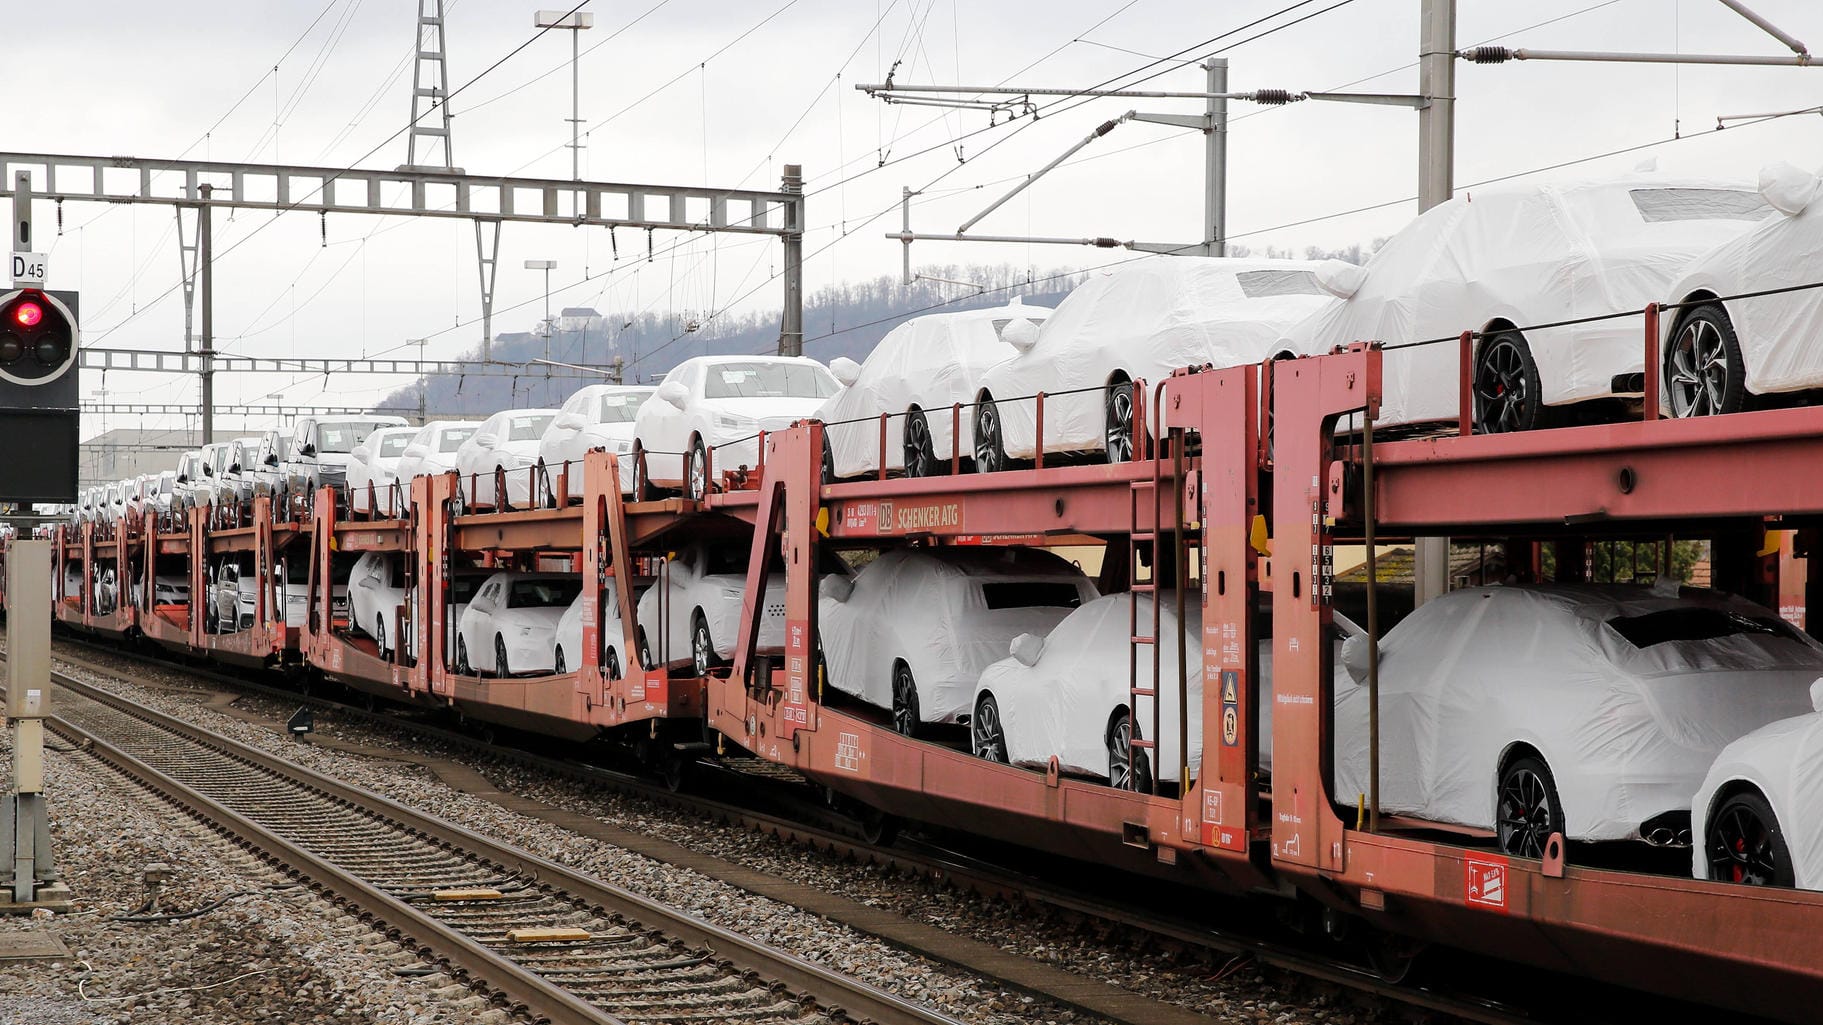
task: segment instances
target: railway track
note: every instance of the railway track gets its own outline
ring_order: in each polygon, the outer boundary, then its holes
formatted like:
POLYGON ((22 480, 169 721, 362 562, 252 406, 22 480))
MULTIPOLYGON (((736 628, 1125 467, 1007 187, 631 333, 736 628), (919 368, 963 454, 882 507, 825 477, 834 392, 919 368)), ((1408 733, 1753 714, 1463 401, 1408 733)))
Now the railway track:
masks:
MULTIPOLYGON (((835 853, 987 897, 1045 907, 1072 919, 1109 923, 1166 948, 1200 950, 1220 964, 1240 958, 1336 992, 1403 1009, 1400 1013, 1426 1020, 1459 1020, 1495 1025, 1557 1021, 1593 1023, 1628 1021, 1638 1005, 1619 1017, 1587 1012, 1563 1017, 1444 985, 1416 986, 1389 981, 1363 965, 1328 957, 1241 929, 1231 930, 1109 901, 999 866, 984 859, 912 837, 888 848, 862 840, 849 820, 803 801, 772 813, 668 787, 637 774, 538 753, 377 709, 363 708, 221 672, 63 637, 90 651, 174 672, 274 700, 306 704, 386 730, 403 730, 462 750, 688 810, 741 829, 773 835, 786 842, 835 853)), ((925 930, 896 930, 886 916, 850 917, 838 901, 807 909, 927 957, 993 975, 1010 986, 1087 1013, 1140 1025, 1150 1025, 1178 1013, 1183 1021, 1211 1019, 1134 993, 1130 1000, 1097 998, 1082 987, 1056 983, 1057 969, 1022 973, 1011 962, 1021 959, 947 933, 932 938, 925 930)), ((563 824, 593 830, 597 837, 657 860, 680 864, 789 904, 804 905, 803 888, 769 877, 732 878, 715 857, 695 857, 671 842, 618 831, 591 820, 563 824)), ((121 670, 58 651, 56 657, 101 675, 119 676, 121 670)), ((357 744, 336 744, 370 755, 398 758, 399 751, 369 749, 357 744)), ((513 810, 543 818, 532 801, 513 810)), ((720 777, 745 777, 744 773, 723 772, 720 777)), ((778 783, 764 772, 758 779, 778 783)))
POLYGON ((53 729, 204 821, 245 843, 339 902, 380 924, 475 987, 532 1019, 566 1025, 669 1023, 791 1023, 795 1025, 955 1025, 953 1020, 864 983, 403 805, 298 766, 61 674, 54 674, 53 729))

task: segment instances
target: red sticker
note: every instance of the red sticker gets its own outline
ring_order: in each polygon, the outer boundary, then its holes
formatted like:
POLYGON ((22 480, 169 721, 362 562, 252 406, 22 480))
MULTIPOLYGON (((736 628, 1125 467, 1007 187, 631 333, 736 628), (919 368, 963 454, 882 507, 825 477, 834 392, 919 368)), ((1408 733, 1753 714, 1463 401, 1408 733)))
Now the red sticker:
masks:
POLYGON ((1508 860, 1503 857, 1470 853, 1465 858, 1465 902, 1472 906, 1490 908, 1506 914, 1508 908, 1508 860))

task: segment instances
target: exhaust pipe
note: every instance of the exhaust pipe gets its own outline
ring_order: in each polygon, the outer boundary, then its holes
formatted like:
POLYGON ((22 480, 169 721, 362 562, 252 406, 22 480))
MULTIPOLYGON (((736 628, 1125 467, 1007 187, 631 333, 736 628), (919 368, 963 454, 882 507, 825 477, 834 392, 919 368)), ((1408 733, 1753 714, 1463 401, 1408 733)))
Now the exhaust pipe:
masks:
POLYGON ((1652 829, 1644 834, 1643 838, 1646 843, 1656 848, 1688 848, 1691 844, 1691 834, 1689 829, 1676 830, 1662 826, 1652 829))

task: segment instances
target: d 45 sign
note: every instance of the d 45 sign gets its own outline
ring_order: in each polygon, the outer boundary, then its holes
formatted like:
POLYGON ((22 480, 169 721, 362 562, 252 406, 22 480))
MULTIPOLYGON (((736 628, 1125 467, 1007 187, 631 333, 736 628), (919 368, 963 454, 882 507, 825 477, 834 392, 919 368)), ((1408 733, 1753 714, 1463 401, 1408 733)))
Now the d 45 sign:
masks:
POLYGON ((11 256, 11 279, 14 284, 20 286, 43 286, 46 277, 47 261, 45 254, 14 252, 11 256))

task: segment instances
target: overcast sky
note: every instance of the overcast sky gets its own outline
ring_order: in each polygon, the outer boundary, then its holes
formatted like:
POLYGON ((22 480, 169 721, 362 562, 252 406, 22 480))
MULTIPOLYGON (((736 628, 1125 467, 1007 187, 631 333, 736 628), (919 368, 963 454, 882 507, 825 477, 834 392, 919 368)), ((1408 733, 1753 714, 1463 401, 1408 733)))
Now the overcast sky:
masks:
MULTIPOLYGON (((1201 70, 1155 59, 1187 49, 1191 59, 1230 45, 1231 87, 1415 92, 1419 0, 1318 0, 1246 29, 1294 0, 751 0, 592 0, 580 67, 585 179, 776 188, 781 164, 802 163, 808 180, 806 289, 898 272, 900 189, 926 190, 914 208, 915 229, 948 232, 1105 120, 1132 109, 1198 113, 1200 101, 1103 99, 987 130, 987 115, 884 105, 852 88, 897 68, 895 81, 1085 87, 1147 67, 1148 89, 1201 90, 1201 70)), ((415 5, 405 0, 203 0, 174 4, 102 0, 34 9, 31 74, 15 76, 8 150, 391 168, 404 162, 415 5)), ((1625 170, 1654 157, 1662 169, 1751 180, 1766 161, 1823 165, 1823 120, 1812 114, 1714 133, 1716 115, 1782 111, 1823 102, 1823 70, 1530 63, 1458 67, 1457 187, 1683 135, 1683 139, 1549 173, 1584 176, 1625 170)), ((220 351, 264 355, 416 355, 403 340, 428 336, 433 359, 473 349, 481 335, 472 228, 461 222, 293 214, 217 216, 217 250, 259 233, 217 264, 215 321, 220 351)), ((1267 110, 1236 102, 1231 112, 1228 236, 1246 246, 1338 246, 1393 233, 1415 213, 1417 116, 1404 108, 1312 103, 1267 110)), ((521 269, 524 259, 556 259, 551 303, 699 317, 779 305, 776 241, 658 234, 659 258, 644 262, 644 233, 620 232, 618 265, 606 230, 508 225, 503 236, 494 330, 527 330, 542 313, 544 275, 521 269)), ((453 0, 447 13, 451 88, 476 80, 453 98, 455 162, 474 173, 569 177, 570 38, 556 31, 530 42, 535 3, 453 0)), ((977 226, 975 232, 1193 242, 1201 228, 1202 137, 1182 130, 1128 122, 977 226)), ((70 203, 50 251, 52 287, 82 289, 87 344, 180 350, 184 327, 171 211, 70 203)), ((1779 54, 1779 44, 1714 0, 1462 0, 1457 40, 1545 48, 1779 54)), ((365 401, 400 384, 385 378, 239 378, 220 380, 218 403, 248 402, 276 392, 297 403, 365 401)), ((933 242, 914 246, 917 262, 1005 261, 1045 271, 1131 257, 1089 249, 933 242)), ((105 387, 114 401, 194 401, 193 380, 112 373, 105 387)), ((1812 0, 1755 0, 1754 8, 1799 37, 1823 47, 1823 10, 1812 0)), ((52 238, 54 208, 38 204, 39 239, 52 238)))

